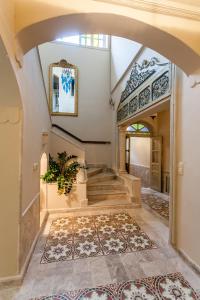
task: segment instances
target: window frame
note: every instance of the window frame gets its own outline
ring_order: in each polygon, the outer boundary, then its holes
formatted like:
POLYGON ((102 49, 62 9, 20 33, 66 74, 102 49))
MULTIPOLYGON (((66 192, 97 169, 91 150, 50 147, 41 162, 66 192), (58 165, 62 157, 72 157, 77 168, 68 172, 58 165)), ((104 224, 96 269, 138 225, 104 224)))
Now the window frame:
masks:
POLYGON ((140 122, 136 122, 138 123, 134 123, 128 126, 127 125, 126 133, 127 135, 142 137, 150 137, 152 134, 151 128, 147 124, 140 122), (128 130, 129 127, 131 127, 136 130, 130 131, 128 130), (142 131, 143 128, 147 128, 149 130, 147 131, 142 131), (136 129, 132 126, 137 125, 137 129, 136 129), (140 126, 142 125, 143 127, 139 129, 139 125, 140 126))
MULTIPOLYGON (((85 33, 87 34, 77 34, 78 38, 79 36, 79 42, 77 43, 75 43, 61 40, 65 38, 65 37, 59 38, 52 42, 59 43, 75 46, 89 48, 101 50, 108 51, 110 50, 110 37, 111 36, 100 33, 98 34, 89 34, 85 33), (100 40, 103 40, 104 45, 103 47, 95 46, 94 45, 94 40, 97 40, 93 37, 96 35, 103 35, 103 39, 97 39, 98 40, 98 46, 100 40), (82 43, 81 40, 83 37, 84 36, 88 36, 86 35, 90 35, 91 43, 91 45, 87 45, 86 39, 85 38, 85 43, 82 43)), ((67 37, 69 36, 65 36, 67 37)))

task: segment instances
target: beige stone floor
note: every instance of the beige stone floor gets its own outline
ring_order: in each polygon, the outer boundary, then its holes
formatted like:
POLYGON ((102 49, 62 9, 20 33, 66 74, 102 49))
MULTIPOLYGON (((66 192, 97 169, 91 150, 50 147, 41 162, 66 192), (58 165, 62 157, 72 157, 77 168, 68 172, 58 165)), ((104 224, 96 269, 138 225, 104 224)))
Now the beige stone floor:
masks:
POLYGON ((168 227, 156 216, 144 208, 130 209, 97 209, 85 212, 67 213, 66 214, 50 215, 44 231, 38 241, 22 286, 20 287, 5 288, 0 291, 0 299, 5 300, 27 300, 33 297, 50 295, 64 292, 65 291, 108 284, 109 283, 120 282, 132 279, 138 279, 150 276, 163 275, 168 273, 179 272, 187 279, 194 289, 200 289, 200 278, 180 257, 176 252, 168 243, 168 227), (40 264, 41 254, 42 256, 45 241, 52 219, 65 215, 86 215, 108 213, 116 212, 127 211, 148 235, 153 240, 157 243, 158 249, 147 250, 131 253, 82 259, 71 261, 60 262, 45 264, 40 264))

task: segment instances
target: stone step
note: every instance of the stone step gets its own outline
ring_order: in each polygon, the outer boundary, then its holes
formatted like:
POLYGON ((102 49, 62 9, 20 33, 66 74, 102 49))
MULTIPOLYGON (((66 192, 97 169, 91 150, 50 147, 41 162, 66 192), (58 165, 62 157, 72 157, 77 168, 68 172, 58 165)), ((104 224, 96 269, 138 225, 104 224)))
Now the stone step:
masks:
POLYGON ((123 184, 113 183, 109 184, 109 181, 108 183, 106 182, 102 182, 101 184, 97 183, 90 184, 87 186, 87 190, 90 191, 96 191, 94 190, 99 191, 105 190, 112 191, 127 191, 127 189, 123 184))
POLYGON ((93 201, 89 200, 88 203, 88 205, 94 207, 101 207, 116 206, 114 207, 119 206, 130 206, 131 208, 132 204, 128 199, 118 199, 112 198, 114 199, 100 200, 101 201, 97 200, 91 200, 93 201))
MULTIPOLYGON (((94 183, 89 181, 88 185, 93 185, 91 186, 96 185, 94 186, 101 185, 123 185, 123 182, 119 179, 115 175, 111 173, 109 173, 110 175, 109 174, 109 180, 101 180, 100 182, 98 181, 99 182, 94 182, 94 183), (113 175, 116 177, 113 179, 110 178, 110 176, 114 176, 113 175)), ((106 173, 101 173, 104 174, 106 173)), ((95 178, 97 177, 96 175, 95 178)), ((101 178, 103 177, 102 175, 101 178)), ((100 173, 99 175, 101 175, 100 173)))
POLYGON ((101 173, 96 175, 89 178, 88 179, 88 185, 90 185, 92 183, 98 183, 103 182, 107 181, 105 182, 112 180, 114 180, 118 177, 113 173, 111 173, 107 172, 109 173, 104 172, 106 173, 101 173))
POLYGON ((88 169, 97 168, 101 168, 105 170, 106 168, 107 170, 107 165, 105 164, 93 164, 87 163, 87 167, 88 169))
POLYGON ((100 173, 102 173, 103 169, 101 168, 90 168, 87 170, 87 174, 88 178, 92 177, 100 173))
POLYGON ((101 190, 96 190, 94 191, 88 191, 87 196, 89 201, 97 201, 102 200, 117 199, 126 200, 128 199, 128 195, 126 191, 121 191, 105 190, 99 191, 101 190))

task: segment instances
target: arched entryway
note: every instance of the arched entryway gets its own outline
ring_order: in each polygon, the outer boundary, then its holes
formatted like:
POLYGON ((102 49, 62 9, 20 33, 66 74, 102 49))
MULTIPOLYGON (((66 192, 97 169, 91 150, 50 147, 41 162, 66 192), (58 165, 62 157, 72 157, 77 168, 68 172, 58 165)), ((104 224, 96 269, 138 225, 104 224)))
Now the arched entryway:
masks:
POLYGON ((2 39, 0 38, 0 86, 0 133, 1 139, 0 156, 1 162, 0 185, 1 194, 0 201, 0 234, 1 238, 0 249, 0 277, 10 276, 10 274, 17 274, 18 270, 19 242, 19 226, 21 187, 21 173, 22 133, 22 109, 20 93, 15 75, 10 61, 2 39))
MULTIPOLYGON (((17 34, 16 36, 20 44, 23 54, 40 44, 54 40, 60 37, 79 34, 82 33, 100 33, 122 37, 138 42, 149 48, 153 49, 163 55, 182 69, 188 74, 191 74, 200 67, 200 56, 188 45, 186 40, 184 41, 175 36, 177 35, 159 28, 159 24, 152 18, 152 22, 146 22, 140 18, 140 14, 137 14, 132 17, 130 14, 124 14, 119 10, 115 13, 108 13, 111 9, 106 9, 106 4, 103 9, 98 13, 93 11, 98 11, 97 9, 86 13, 84 8, 81 13, 70 13, 60 15, 60 9, 57 13, 55 6, 54 15, 44 16, 49 13, 47 9, 40 15, 39 20, 33 20, 31 25, 31 19, 23 25, 18 26, 17 34)), ((66 6, 65 9, 63 7, 63 13, 66 9, 66 6)), ((77 11, 81 11, 80 7, 77 11)))

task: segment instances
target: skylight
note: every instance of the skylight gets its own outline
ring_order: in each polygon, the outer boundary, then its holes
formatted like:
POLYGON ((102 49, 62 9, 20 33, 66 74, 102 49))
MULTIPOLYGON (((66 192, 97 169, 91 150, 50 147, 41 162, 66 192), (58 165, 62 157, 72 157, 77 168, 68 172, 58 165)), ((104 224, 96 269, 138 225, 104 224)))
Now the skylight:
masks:
POLYGON ((80 34, 82 35, 69 36, 57 39, 56 41, 61 42, 72 44, 81 45, 81 46, 99 48, 108 48, 108 36, 103 34, 80 34))

